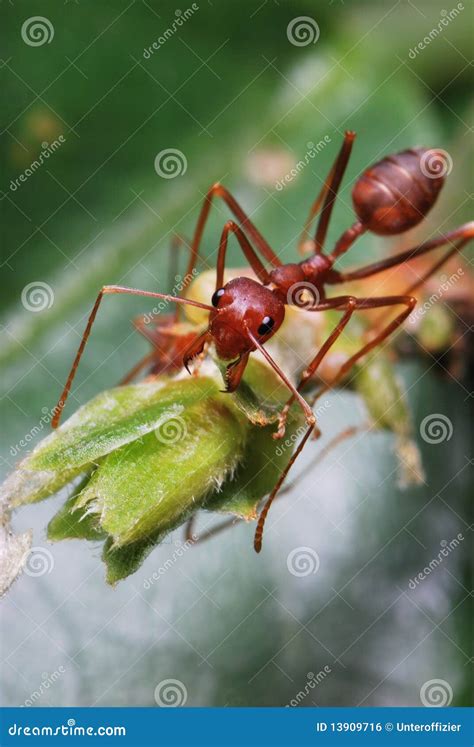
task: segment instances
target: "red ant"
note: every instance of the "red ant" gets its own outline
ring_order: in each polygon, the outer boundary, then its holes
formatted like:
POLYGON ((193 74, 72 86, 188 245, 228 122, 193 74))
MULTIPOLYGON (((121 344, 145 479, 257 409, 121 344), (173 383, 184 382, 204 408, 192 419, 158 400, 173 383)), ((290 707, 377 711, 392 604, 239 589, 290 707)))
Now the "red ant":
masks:
POLYGON ((209 311, 209 328, 194 340, 183 356, 183 362, 188 371, 190 360, 202 353, 207 343, 213 342, 219 358, 229 362, 225 376, 226 392, 236 391, 251 353, 258 350, 286 385, 291 395, 280 416, 276 438, 283 437, 288 409, 296 399, 304 413, 308 428, 260 513, 253 546, 258 553, 261 549, 264 524, 270 506, 288 473, 316 425, 314 412, 301 394, 302 387, 315 373, 321 361, 344 329, 355 311, 403 305, 404 309, 384 327, 375 331, 371 339, 344 363, 332 381, 321 388, 317 397, 339 382, 351 369, 357 361, 379 345, 398 329, 414 308, 417 300, 410 294, 474 236, 474 222, 465 224, 450 232, 390 257, 353 271, 343 272, 334 269, 335 261, 350 248, 357 238, 368 231, 380 236, 393 236, 404 232, 420 223, 435 203, 444 181, 444 173, 435 162, 443 164, 444 152, 424 148, 410 149, 384 158, 364 171, 354 184, 352 198, 357 221, 341 235, 330 254, 323 253, 329 223, 339 188, 351 154, 355 133, 347 131, 338 155, 318 196, 311 207, 300 244, 304 244, 314 218, 320 214, 312 246, 313 254, 298 263, 283 264, 259 231, 230 193, 219 183, 212 186, 205 197, 191 243, 187 277, 193 276, 204 229, 214 196, 222 198, 241 225, 230 220, 225 224, 219 244, 216 268, 216 286, 211 306, 177 296, 117 286, 104 286, 97 297, 52 422, 53 428, 57 425, 103 296, 107 294, 125 293, 164 299, 168 301, 198 307, 209 311), (295 387, 263 346, 277 331, 283 322, 286 304, 302 305, 308 311, 342 310, 343 316, 309 364, 295 387), (450 250, 401 295, 359 298, 349 295, 326 298, 326 286, 369 277, 431 251, 446 244, 451 244, 450 250), (224 285, 224 272, 228 236, 235 234, 243 254, 260 282, 244 277, 234 278, 224 285), (302 301, 300 291, 310 288, 314 300, 310 307, 302 301), (258 254, 272 266, 267 270, 258 254))

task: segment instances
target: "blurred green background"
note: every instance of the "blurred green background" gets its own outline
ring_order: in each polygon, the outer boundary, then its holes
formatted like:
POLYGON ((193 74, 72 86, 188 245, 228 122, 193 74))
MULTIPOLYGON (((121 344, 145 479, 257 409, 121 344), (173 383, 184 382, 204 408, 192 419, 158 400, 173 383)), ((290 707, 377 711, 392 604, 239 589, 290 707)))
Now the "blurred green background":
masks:
MULTIPOLYGON (((391 152, 421 144, 447 149, 455 166, 437 207, 415 239, 453 228, 468 218, 472 191, 467 164, 472 155, 471 16, 467 4, 421 52, 409 54, 452 8, 437 2, 276 2, 202 3, 153 55, 142 54, 190 7, 161 2, 51 2, 1 5, 4 63, 2 67, 3 243, 2 310, 3 474, 16 465, 15 447, 56 402, 94 297, 104 282, 168 291, 168 246, 173 231, 191 234, 205 190, 218 179, 234 192, 279 254, 288 260, 295 257, 296 237, 347 128, 357 130, 358 138, 329 237, 332 242, 351 221, 350 185, 365 166, 391 152), (279 163, 283 173, 326 135, 329 142, 292 183, 278 191, 267 161, 279 163), (287 37, 288 23, 300 16, 312 17, 321 32, 315 44, 296 46, 287 37), (153 166, 158 152, 179 148, 188 164, 183 175, 162 179, 153 166), (40 12, 55 29, 49 43, 33 46, 22 39, 23 23, 40 12), (51 291, 49 308, 31 312, 20 299, 26 286, 45 282, 51 291), (46 146, 63 135, 64 143, 17 188, 11 186, 46 146)), ((422 685, 435 678, 449 684, 456 706, 470 701, 469 568, 469 382, 443 375, 428 356, 398 364, 418 426, 426 415, 442 412, 453 424, 453 437, 435 446, 420 440, 427 484, 402 491, 396 486, 392 438, 382 433, 342 445, 273 510, 271 535, 260 558, 251 551, 252 528, 241 526, 187 553, 149 590, 144 583, 174 552, 173 539, 152 553, 140 572, 112 590, 104 585, 99 549, 75 541, 49 547, 55 565, 47 576, 20 578, 2 605, 3 703, 20 706, 58 668, 61 678, 43 690, 34 705, 155 705, 154 689, 163 679, 177 679, 187 688, 187 705, 285 705, 307 686, 309 674, 330 667, 330 673, 301 699, 301 705, 419 705, 422 685), (311 546, 321 558, 319 572, 300 579, 289 573, 286 560, 291 549, 311 546), (460 531, 466 539, 415 591, 407 584, 460 531)), ((106 300, 81 367, 70 404, 71 410, 117 380, 148 348, 130 327, 130 317, 149 308, 141 299, 106 300)), ((360 401, 350 392, 336 392, 322 424, 325 439, 364 418, 360 401)), ((34 528, 36 546, 45 546, 44 527, 65 496, 25 509, 14 518, 15 529, 34 528)), ((343 259, 346 266, 368 261, 389 251, 386 243, 367 236, 343 259)), ((228 213, 219 205, 205 237, 205 265, 213 263, 220 229, 228 213)), ((322 447, 311 443, 301 461, 309 463, 322 447)), ((233 248, 230 262, 241 263, 233 248)))

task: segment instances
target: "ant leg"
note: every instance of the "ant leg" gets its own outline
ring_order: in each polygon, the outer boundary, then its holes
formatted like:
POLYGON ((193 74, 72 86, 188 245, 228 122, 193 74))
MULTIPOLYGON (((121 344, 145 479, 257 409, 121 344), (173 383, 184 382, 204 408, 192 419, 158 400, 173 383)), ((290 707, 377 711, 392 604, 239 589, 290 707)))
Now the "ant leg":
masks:
MULTIPOLYGON (((314 461, 310 462, 300 473, 296 479, 290 483, 281 487, 274 499, 279 499, 295 488, 298 482, 307 472, 311 471, 336 447, 346 440, 358 434, 369 430, 369 425, 364 426, 351 426, 338 434, 323 448, 314 461)), ((198 536, 192 534, 193 521, 195 517, 191 518, 186 526, 185 533, 185 539, 196 544, 201 543, 210 539, 225 530, 230 528, 236 524, 245 521, 238 517, 234 517, 223 522, 198 536)))
POLYGON ((153 373, 162 372, 182 366, 177 366, 177 358, 182 363, 179 353, 181 349, 174 344, 181 338, 186 341, 192 334, 180 333, 172 328, 177 325, 174 313, 162 316, 159 320, 153 320, 153 326, 147 321, 148 315, 144 314, 137 317, 133 320, 133 326, 152 345, 153 350, 142 358, 120 381, 118 385, 124 385, 130 383, 144 368, 154 363, 153 373))
POLYGON ((447 262, 453 255, 457 253, 469 242, 470 238, 466 238, 453 246, 453 247, 419 278, 403 291, 404 294, 410 294, 419 288, 447 262))
MULTIPOLYGON (((406 305, 407 309, 397 316, 393 322, 385 328, 342 366, 335 378, 327 385, 320 390, 314 398, 313 403, 326 391, 333 387, 355 363, 358 359, 382 342, 398 328, 411 312, 417 300, 409 296, 395 296, 369 299, 359 299, 352 297, 346 297, 334 298, 311 309, 313 311, 322 311, 331 308, 346 308, 345 313, 337 325, 304 372, 298 385, 298 392, 314 374, 327 353, 344 329, 355 311, 391 306, 402 303, 406 305)), ((279 417, 278 431, 273 434, 273 438, 282 438, 285 432, 285 428, 289 410, 296 397, 292 396, 285 405, 279 417)))
POLYGON ((314 424, 309 426, 306 432, 292 456, 288 464, 281 474, 276 484, 265 503, 263 508, 259 516, 254 538, 254 548, 257 553, 261 552, 264 526, 269 510, 280 488, 291 468, 306 444, 315 426, 314 424))
POLYGON ((322 252, 327 233, 328 227, 339 188, 349 160, 356 134, 350 130, 345 133, 344 141, 334 166, 334 172, 328 186, 327 192, 318 223, 315 236, 315 242, 316 246, 315 251, 318 254, 322 252))
MULTIPOLYGON (((362 426, 352 426, 347 428, 338 434, 323 448, 314 461, 313 461, 302 471, 294 481, 287 485, 281 487, 282 483, 289 471, 288 467, 279 484, 280 489, 276 488, 272 501, 282 497, 293 489, 298 482, 308 470, 312 470, 317 465, 324 460, 327 455, 336 447, 346 440, 362 432, 367 432, 370 428, 369 424, 362 426)), ((192 516, 188 521, 185 528, 185 540, 196 544, 204 542, 238 523, 245 521, 237 517, 233 517, 225 521, 197 536, 193 532, 193 528, 195 524, 195 516, 192 516)), ((260 537, 260 549, 263 533, 263 525, 260 537)), ((266 513, 268 515, 269 505, 266 513)))
MULTIPOLYGON (((454 254, 458 253, 463 246, 467 243, 469 239, 467 239, 455 245, 429 269, 423 273, 421 277, 420 277, 409 286, 402 291, 403 295, 407 295, 411 294, 420 287, 446 263, 454 254)), ((387 317, 390 312, 386 312, 381 314, 374 322, 374 327, 377 328, 387 317)))
POLYGON ((192 515, 186 523, 185 528, 185 540, 186 542, 190 542, 194 541, 193 526, 194 528, 195 520, 195 515, 192 515))
POLYGON ((410 292, 425 280, 432 272, 439 268, 444 261, 455 251, 459 251, 466 243, 474 237, 474 222, 469 222, 446 234, 418 245, 410 249, 356 270, 345 272, 332 271, 330 276, 326 282, 329 284, 336 284, 353 280, 357 280, 371 276, 395 266, 402 264, 407 261, 414 259, 446 244, 454 244, 453 251, 448 252, 441 262, 436 264, 434 269, 430 270, 426 276, 409 289, 410 292))
POLYGON ((318 195, 311 206, 308 216, 304 224, 298 243, 298 250, 301 256, 315 251, 315 241, 308 235, 313 221, 316 216, 320 211, 322 203, 326 197, 329 188, 328 185, 332 180, 334 175, 334 165, 333 165, 318 195))
MULTIPOLYGON (((323 311, 331 309, 340 309, 346 311, 334 329, 309 364, 303 373, 297 388, 298 393, 306 383, 314 374, 325 356, 337 339, 341 334, 348 323, 357 306, 357 299, 351 296, 343 296, 330 299, 310 309, 312 311, 323 311)), ((293 393, 280 412, 277 431, 273 434, 273 438, 280 439, 284 437, 287 418, 291 406, 295 400, 295 396, 293 393)))
MULTIPOLYGON (((168 287, 172 288, 178 279, 178 253, 181 246, 186 246, 190 248, 189 242, 182 234, 172 234, 169 249, 169 256, 168 287)), ((119 381, 119 385, 124 385, 129 383, 150 363, 157 357, 157 351, 155 350, 145 356, 119 381)), ((136 318, 133 322, 136 329, 150 342, 156 346, 156 342, 150 338, 144 322, 144 316, 136 318)), ((179 322, 179 304, 172 316, 175 322, 179 322)), ((186 287, 188 278, 184 278, 184 287, 186 287)), ((164 320, 166 316, 163 320, 163 327, 167 324, 164 320)), ((166 357, 165 351, 162 351, 166 357)))
MULTIPOLYGON (((416 301, 413 297, 396 296, 392 297, 383 297, 376 299, 357 299, 357 309, 369 309, 389 305, 401 304, 406 305, 406 309, 402 312, 388 325, 359 351, 348 360, 341 368, 330 384, 324 386, 313 399, 313 403, 326 391, 333 387, 353 366, 361 357, 380 344, 398 328, 414 308, 416 301)), ((314 429, 314 425, 310 425, 298 446, 285 470, 284 470, 266 502, 259 518, 254 540, 254 547, 257 553, 261 550, 264 525, 270 507, 279 489, 290 469, 301 452, 314 429)), ((299 394, 295 388, 295 393, 299 394)))
MULTIPOLYGON (((172 234, 169 249, 168 280, 167 287, 174 288, 175 284, 179 278, 178 273, 178 253, 181 247, 186 247, 190 252, 190 242, 183 235, 175 233, 176 234, 172 234)), ((186 275, 183 279, 183 290, 186 288, 192 278, 186 275)), ((179 306, 177 306, 174 313, 175 322, 179 320, 179 306)))
POLYGON ((279 266, 282 264, 262 235, 234 198, 222 184, 216 182, 208 191, 206 195, 199 215, 191 245, 191 254, 186 274, 189 275, 193 272, 197 261, 200 244, 213 199, 216 196, 222 198, 232 212, 240 223, 241 228, 247 232, 264 258, 275 267, 279 266))
POLYGON ((297 389, 290 381, 286 375, 255 336, 253 334, 244 320, 244 324, 247 334, 254 345, 264 357, 290 391, 301 407, 305 416, 306 421, 311 430, 316 426, 316 419, 310 406, 297 389))
POLYGON ((120 380, 118 385, 121 386, 128 384, 144 369, 156 359, 156 351, 153 350, 138 361, 132 369, 120 380))
POLYGON ((158 319, 154 318, 152 320, 150 314, 143 314, 134 318, 132 322, 134 327, 148 342, 154 346, 157 344, 157 332, 173 325, 175 321, 174 314, 167 314, 162 316, 158 319))
POLYGON ((102 300, 105 294, 128 294, 156 298, 160 298, 172 302, 190 305, 205 309, 209 311, 213 311, 213 307, 191 300, 165 294, 113 285, 102 288, 97 297, 91 312, 77 352, 65 385, 55 409, 55 413, 51 421, 52 428, 57 427, 68 396, 81 358, 102 300))
POLYGON ((192 529, 193 529, 196 518, 194 514, 188 521, 185 528, 185 540, 190 543, 195 544, 199 544, 208 540, 225 530, 242 521, 240 518, 236 517, 226 520, 214 527, 204 532, 199 536, 193 533, 192 529))
MULTIPOLYGON (((157 350, 155 337, 151 333, 145 320, 147 315, 142 315, 133 319, 133 325, 137 331, 145 337, 155 348, 151 352, 147 354, 133 366, 131 370, 120 380, 119 385, 125 385, 129 383, 149 364, 153 363, 156 359, 161 357, 161 353, 166 357, 166 352, 161 350, 157 350)), ((170 314, 160 320, 162 324, 155 324, 154 329, 161 327, 166 327, 169 323, 170 314)), ((174 313, 171 318, 174 319, 174 313)))
POLYGON ((317 401, 322 394, 332 388, 350 371, 357 361, 379 345, 396 331, 410 314, 416 305, 416 299, 411 296, 406 296, 400 295, 375 298, 363 298, 356 299, 356 310, 362 310, 373 309, 401 304, 407 307, 401 312, 388 324, 384 327, 368 342, 356 353, 349 358, 341 367, 335 377, 329 383, 324 385, 316 395, 313 401, 317 401))
POLYGON ((169 265, 168 286, 172 288, 175 281, 178 273, 178 253, 183 246, 190 250, 190 242, 184 235, 176 233, 172 233, 169 248, 169 265))
POLYGON ((331 169, 319 194, 313 203, 306 221, 298 244, 300 253, 304 253, 304 245, 308 239, 310 227, 315 217, 321 211, 321 205, 323 205, 321 214, 317 228, 315 239, 311 241, 311 249, 317 254, 321 254, 326 235, 335 199, 349 160, 354 140, 356 136, 354 132, 350 131, 346 131, 344 137, 343 143, 331 169))
POLYGON ((348 228, 337 241, 333 250, 328 256, 333 262, 348 250, 356 240, 360 236, 368 230, 365 225, 359 221, 355 221, 353 225, 348 228))
POLYGON ((219 246, 216 270, 216 290, 220 289, 224 282, 225 261, 229 232, 235 234, 243 253, 251 267, 263 285, 268 285, 271 281, 270 276, 250 244, 246 236, 237 224, 233 221, 229 219, 226 223, 222 232, 219 246))

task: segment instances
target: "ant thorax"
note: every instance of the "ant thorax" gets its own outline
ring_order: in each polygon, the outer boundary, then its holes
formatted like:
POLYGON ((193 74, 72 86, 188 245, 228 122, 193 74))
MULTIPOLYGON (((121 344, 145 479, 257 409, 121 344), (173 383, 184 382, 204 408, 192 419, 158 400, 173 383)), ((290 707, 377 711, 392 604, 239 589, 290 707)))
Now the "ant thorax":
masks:
POLYGON ((325 282, 328 272, 332 269, 333 261, 330 257, 320 254, 315 254, 299 263, 304 274, 305 279, 310 281, 317 285, 325 282))

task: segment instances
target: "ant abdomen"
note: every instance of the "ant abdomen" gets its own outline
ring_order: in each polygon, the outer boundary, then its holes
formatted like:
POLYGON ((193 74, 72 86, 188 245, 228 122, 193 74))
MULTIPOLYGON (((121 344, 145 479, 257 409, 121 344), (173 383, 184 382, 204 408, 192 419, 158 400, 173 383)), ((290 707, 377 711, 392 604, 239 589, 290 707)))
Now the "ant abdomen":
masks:
POLYGON ((392 235, 404 232, 420 223, 435 203, 447 172, 446 153, 431 149, 418 148, 406 150, 385 158, 368 168, 357 181, 352 192, 352 197, 355 211, 361 223, 370 231, 379 235, 392 235))

